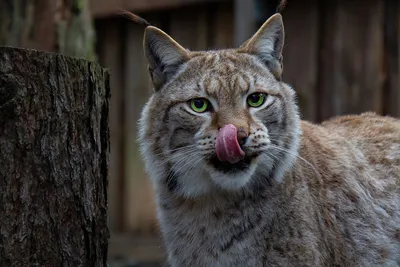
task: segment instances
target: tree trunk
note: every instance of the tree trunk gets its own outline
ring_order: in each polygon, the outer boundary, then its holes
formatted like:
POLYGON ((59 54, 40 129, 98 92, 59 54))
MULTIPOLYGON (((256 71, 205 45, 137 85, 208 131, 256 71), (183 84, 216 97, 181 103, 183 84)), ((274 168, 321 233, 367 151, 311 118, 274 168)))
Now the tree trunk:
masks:
POLYGON ((108 72, 95 63, 54 54, 27 50, 0 47, 0 186, 1 190, 0 203, 0 266, 78 267, 106 266, 107 254, 107 244, 109 233, 107 227, 107 189, 109 148, 108 105, 110 92, 108 72))
POLYGON ((68 56, 72 56, 91 60, 95 60, 95 35, 90 10, 90 0, 0 0, 0 45, 27 48, 50 52, 57 52, 68 56))

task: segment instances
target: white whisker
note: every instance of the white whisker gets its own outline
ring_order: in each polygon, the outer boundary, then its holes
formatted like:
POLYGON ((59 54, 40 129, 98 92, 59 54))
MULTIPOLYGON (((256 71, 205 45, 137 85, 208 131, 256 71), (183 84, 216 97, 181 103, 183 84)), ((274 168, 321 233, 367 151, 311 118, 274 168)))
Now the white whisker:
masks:
POLYGON ((189 158, 185 157, 183 158, 172 166, 171 165, 171 170, 175 172, 176 173, 180 173, 181 171, 189 166, 191 167, 189 168, 188 169, 188 170, 194 167, 196 162, 198 158, 194 157, 187 159, 189 158), (178 164, 182 164, 179 168, 175 170, 175 166, 180 165, 178 164))
POLYGON ((183 151, 175 152, 175 154, 166 156, 166 159, 165 159, 161 161, 157 163, 159 164, 155 167, 158 167, 168 162, 174 161, 177 157, 179 162, 181 160, 178 158, 182 157, 182 160, 184 160, 188 158, 186 157, 195 152, 197 152, 197 149, 193 148, 191 149, 185 150, 183 151))
MULTIPOLYGON (((174 149, 168 149, 168 152, 174 152, 187 149, 192 148, 198 147, 197 146, 197 144, 191 144, 193 145, 188 145, 183 147, 179 147, 174 149)), ((154 156, 158 156, 166 154, 164 153, 166 152, 162 152, 154 154, 154 156)))
POLYGON ((286 149, 280 147, 276 145, 270 144, 269 143, 269 148, 273 148, 277 150, 281 151, 290 155, 295 158, 297 158, 304 162, 305 163, 310 167, 311 167, 316 174, 320 177, 322 176, 320 174, 314 166, 313 164, 312 164, 308 161, 302 157, 298 155, 294 154, 286 149))

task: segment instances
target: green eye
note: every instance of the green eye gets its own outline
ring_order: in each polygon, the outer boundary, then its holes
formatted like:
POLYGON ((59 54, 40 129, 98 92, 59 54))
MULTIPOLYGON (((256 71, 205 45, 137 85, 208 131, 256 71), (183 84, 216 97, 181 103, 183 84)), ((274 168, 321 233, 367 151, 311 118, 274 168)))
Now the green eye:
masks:
POLYGON ((264 103, 266 96, 264 93, 254 93, 250 95, 249 95, 247 99, 247 102, 250 107, 258 107, 262 105, 264 103))
POLYGON ((207 100, 203 99, 194 99, 190 101, 190 105, 192 109, 196 112, 200 113, 204 112, 208 109, 209 105, 209 102, 207 100))

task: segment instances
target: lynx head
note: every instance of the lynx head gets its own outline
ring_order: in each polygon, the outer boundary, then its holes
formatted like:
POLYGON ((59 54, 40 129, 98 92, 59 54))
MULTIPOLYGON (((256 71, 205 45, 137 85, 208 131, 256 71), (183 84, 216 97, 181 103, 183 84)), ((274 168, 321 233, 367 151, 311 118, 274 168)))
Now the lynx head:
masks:
POLYGON ((247 41, 240 47, 236 49, 200 52, 191 52, 181 46, 164 32, 152 26, 146 28, 144 40, 144 49, 155 91, 143 110, 140 121, 140 138, 142 154, 148 171, 156 187, 163 187, 175 194, 191 197, 222 191, 237 191, 259 187, 273 179, 279 182, 285 172, 292 164, 297 152, 299 133, 299 119, 294 91, 281 81, 282 67, 282 52, 284 41, 284 30, 281 14, 275 14, 247 41))

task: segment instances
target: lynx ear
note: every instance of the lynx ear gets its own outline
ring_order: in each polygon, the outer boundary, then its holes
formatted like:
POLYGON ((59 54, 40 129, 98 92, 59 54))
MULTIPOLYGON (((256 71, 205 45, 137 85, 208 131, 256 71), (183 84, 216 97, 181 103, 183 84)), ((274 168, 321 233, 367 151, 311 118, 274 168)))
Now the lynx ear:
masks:
POLYGON ((284 42, 284 29, 282 17, 279 13, 270 17, 251 38, 242 45, 239 49, 240 52, 244 52, 255 55, 263 62, 264 62, 277 79, 280 80, 283 68, 282 61, 282 53, 284 42))
POLYGON ((181 64, 182 64, 190 58, 188 51, 181 46, 163 31, 153 26, 146 27, 144 38, 144 51, 148 62, 150 74, 156 91, 160 89, 175 73, 181 64))

